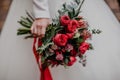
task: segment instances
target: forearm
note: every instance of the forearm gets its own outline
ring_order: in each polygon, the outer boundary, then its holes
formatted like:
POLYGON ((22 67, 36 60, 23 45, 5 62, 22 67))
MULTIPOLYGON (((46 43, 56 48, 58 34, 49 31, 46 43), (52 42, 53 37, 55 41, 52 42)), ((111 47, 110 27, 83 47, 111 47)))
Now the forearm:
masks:
POLYGON ((33 0, 33 11, 36 19, 37 18, 50 18, 49 8, 48 4, 48 0, 33 0))

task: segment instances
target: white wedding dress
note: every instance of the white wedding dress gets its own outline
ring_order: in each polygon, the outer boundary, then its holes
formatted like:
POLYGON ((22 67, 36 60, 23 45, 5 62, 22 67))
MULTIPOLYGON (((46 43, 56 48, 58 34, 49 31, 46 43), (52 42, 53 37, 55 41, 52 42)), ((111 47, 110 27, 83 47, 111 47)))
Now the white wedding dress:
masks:
MULTIPOLYGON (((85 2, 83 6, 82 7, 82 13, 81 13, 89 23, 89 24, 92 28, 101 29, 102 33, 99 35, 94 35, 92 39, 93 47, 94 45, 94 50, 87 52, 87 64, 84 68, 81 64, 77 63, 75 64, 71 67, 67 69, 61 66, 55 68, 51 68, 51 72, 53 77, 53 80, 120 80, 120 47, 119 49, 120 43, 120 25, 113 14, 104 1, 105 0, 85 0, 85 2)), ((32 45, 33 39, 23 40, 24 36, 17 36, 16 34, 17 30, 20 26, 17 22, 20 18, 20 16, 24 16, 25 14, 25 10, 32 11, 32 0, 13 0, 13 2, 6 21, 0 37, 0 80, 39 80, 40 73, 33 54, 32 51, 32 45)), ((52 17, 55 16, 57 10, 63 2, 67 1, 71 1, 69 0, 49 0, 50 12, 52 17)))

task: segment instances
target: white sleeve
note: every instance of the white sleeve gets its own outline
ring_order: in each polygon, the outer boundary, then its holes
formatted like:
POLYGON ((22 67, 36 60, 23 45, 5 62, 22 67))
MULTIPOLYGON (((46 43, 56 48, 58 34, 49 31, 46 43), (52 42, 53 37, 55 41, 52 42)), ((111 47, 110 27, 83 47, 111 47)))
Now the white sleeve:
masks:
POLYGON ((50 18, 49 8, 48 4, 48 0, 33 0, 33 11, 36 19, 37 18, 50 18))

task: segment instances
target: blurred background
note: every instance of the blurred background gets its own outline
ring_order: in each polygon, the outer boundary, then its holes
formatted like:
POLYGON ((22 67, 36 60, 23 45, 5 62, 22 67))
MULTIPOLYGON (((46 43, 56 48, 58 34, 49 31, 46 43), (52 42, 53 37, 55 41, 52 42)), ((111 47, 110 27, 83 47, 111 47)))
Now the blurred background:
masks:
POLYGON ((0 33, 1 31, 3 26, 8 13, 10 6, 10 5, 12 2, 12 0, 0 0, 0 33))
POLYGON ((116 17, 119 21, 120 23, 120 0, 105 0, 105 1, 111 9, 115 15, 116 17))
MULTIPOLYGON (((4 23, 5 21, 10 8, 10 6, 12 2, 12 0, 0 0, 0 33, 2 29, 4 25, 4 23)), ((105 1, 113 12, 120 23, 120 0, 105 0, 105 1)))

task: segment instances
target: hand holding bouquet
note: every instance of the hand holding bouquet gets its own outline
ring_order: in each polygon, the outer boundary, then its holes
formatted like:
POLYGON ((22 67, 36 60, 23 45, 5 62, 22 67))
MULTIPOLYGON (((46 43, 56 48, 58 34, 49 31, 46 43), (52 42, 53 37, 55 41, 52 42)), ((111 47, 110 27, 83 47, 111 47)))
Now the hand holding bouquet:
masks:
MULTIPOLYGON (((38 53, 41 57, 41 62, 44 68, 48 67, 49 66, 55 66, 62 65, 66 67, 67 66, 72 66, 76 61, 77 60, 76 57, 78 57, 80 58, 80 62, 84 65, 85 65, 86 61, 85 57, 86 58, 85 54, 87 50, 93 49, 92 46, 92 44, 87 41, 92 38, 92 34, 99 34, 101 31, 97 29, 90 29, 88 23, 84 19, 81 15, 80 17, 81 8, 82 4, 83 4, 84 0, 82 2, 79 0, 73 0, 70 4, 64 3, 61 9, 59 10, 58 11, 59 15, 55 18, 53 19, 51 24, 47 27, 45 35, 45 37, 41 39, 42 45, 38 47, 37 51, 38 53)), ((20 21, 19 22, 22 26, 22 27, 18 29, 18 35, 28 35, 24 38, 32 38, 34 37, 30 30, 32 24, 34 20, 34 18, 27 12, 28 17, 22 17, 20 21)))

